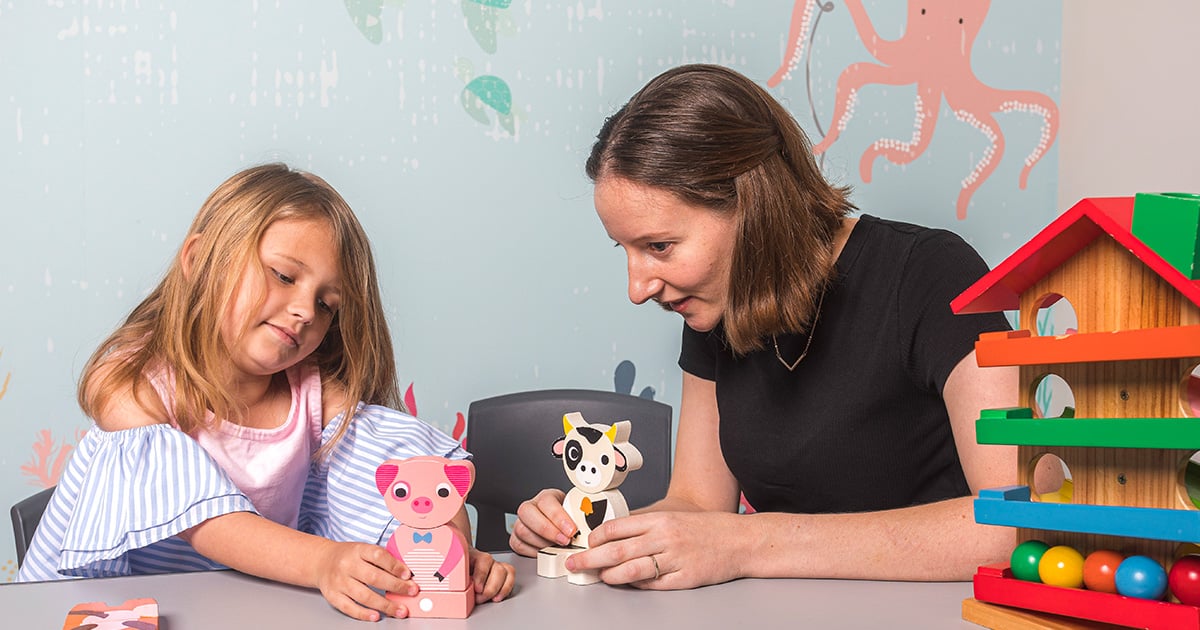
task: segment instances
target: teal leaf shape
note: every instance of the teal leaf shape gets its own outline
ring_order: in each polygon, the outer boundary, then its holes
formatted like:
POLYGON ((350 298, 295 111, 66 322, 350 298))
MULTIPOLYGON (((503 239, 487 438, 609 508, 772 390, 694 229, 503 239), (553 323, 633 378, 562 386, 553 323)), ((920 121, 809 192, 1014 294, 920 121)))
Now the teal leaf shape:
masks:
MULTIPOLYGON (((468 93, 475 95, 480 101, 506 117, 511 113, 512 103, 511 91, 507 83, 502 79, 493 75, 482 75, 471 80, 464 88, 464 96, 468 93)), ((464 106, 468 99, 464 99, 464 106)))
POLYGON ((373 44, 381 44, 383 37, 381 15, 385 0, 343 0, 352 21, 363 36, 373 44))
POLYGON ((468 29, 474 39, 485 52, 493 54, 497 51, 498 11, 506 9, 512 0, 462 0, 462 10, 467 22, 468 29))

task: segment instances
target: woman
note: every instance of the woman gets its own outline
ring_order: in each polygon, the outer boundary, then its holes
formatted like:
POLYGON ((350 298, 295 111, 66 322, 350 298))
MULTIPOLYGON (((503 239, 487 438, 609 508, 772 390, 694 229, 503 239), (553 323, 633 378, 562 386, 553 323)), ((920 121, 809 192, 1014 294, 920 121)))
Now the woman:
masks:
MULTIPOLYGON (((805 577, 916 580, 968 579, 978 565, 1007 557, 1013 541, 1011 530, 974 524, 971 493, 1015 482, 1015 448, 977 445, 974 428, 979 409, 1015 405, 1017 370, 977 367, 972 347, 979 333, 1009 328, 1002 314, 955 316, 949 302, 988 270, 981 257, 960 238, 948 232, 870 217, 850 218, 849 189, 832 186, 820 174, 806 137, 789 113, 758 85, 732 70, 704 64, 670 69, 649 83, 603 125, 587 163, 597 212, 610 237, 627 252, 630 300, 638 304, 651 300, 684 318, 680 365, 684 373, 673 477, 666 498, 632 516, 607 522, 590 535, 589 548, 567 561, 569 571, 598 569, 604 582, 656 589, 688 588, 743 577, 805 577), (758 513, 737 514, 741 491, 758 513)), ((543 546, 567 544, 576 528, 563 510, 560 490, 545 490, 520 506, 510 545, 517 553, 532 555, 543 546)))

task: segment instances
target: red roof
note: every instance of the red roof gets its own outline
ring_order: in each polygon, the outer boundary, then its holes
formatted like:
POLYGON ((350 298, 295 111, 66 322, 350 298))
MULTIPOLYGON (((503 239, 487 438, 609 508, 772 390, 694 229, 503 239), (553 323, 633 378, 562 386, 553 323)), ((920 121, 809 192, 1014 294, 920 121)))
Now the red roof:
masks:
POLYGON ((1084 198, 1054 221, 1023 246, 951 302, 951 308, 955 314, 989 312, 1019 309, 1019 296, 1048 273, 1062 264, 1100 236, 1106 234, 1123 246, 1193 303, 1200 307, 1200 280, 1190 280, 1131 233, 1131 227, 1134 204, 1134 197, 1084 198))

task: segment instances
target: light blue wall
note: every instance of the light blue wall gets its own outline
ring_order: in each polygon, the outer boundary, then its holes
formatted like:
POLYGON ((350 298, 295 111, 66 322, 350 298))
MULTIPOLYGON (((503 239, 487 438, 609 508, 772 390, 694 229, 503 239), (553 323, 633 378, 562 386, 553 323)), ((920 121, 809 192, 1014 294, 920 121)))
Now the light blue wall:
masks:
MULTIPOLYGON (((324 176, 350 200, 374 241, 404 388, 412 383, 420 416, 449 432, 473 399, 519 390, 558 387, 614 389, 614 369, 625 360, 636 366, 633 393, 652 386, 657 399, 678 406, 678 320, 652 307, 636 308, 626 300, 623 254, 606 237, 594 213, 582 164, 600 122, 647 80, 671 65, 701 61, 728 65, 763 83, 781 64, 794 7, 790 2, 672 0, 582 1, 365 0, 190 2, 110 0, 0 3, 0 379, 0 505, 8 505, 45 484, 55 469, 38 461, 63 454, 87 425, 74 403, 74 382, 92 349, 157 281, 202 200, 224 178, 248 165, 280 159, 324 176), (485 74, 499 79, 511 93, 510 115, 495 91, 485 102, 463 88, 485 74)), ((956 229, 995 265, 1056 215, 1056 146, 1034 168, 1026 190, 1017 189, 1017 174, 1041 132, 1041 118, 1021 113, 996 114, 1008 147, 997 170, 979 189, 965 221, 954 216, 959 183, 988 149, 988 141, 942 106, 930 148, 906 167, 877 162, 871 184, 858 181, 858 157, 874 140, 912 136, 914 87, 872 85, 859 92, 855 117, 825 159, 832 178, 857 185, 856 202, 868 213, 956 229)), ((1040 92, 1059 99, 1061 3, 1008 0, 995 3, 972 50, 974 74, 987 86, 1040 92)), ((819 20, 810 56, 812 94, 799 73, 770 91, 786 103, 816 140, 830 127, 837 77, 849 63, 872 60, 841 1, 819 20)), ((866 3, 881 38, 900 38, 906 31, 902 2, 866 3)), ((0 561, 12 555, 6 527, 0 535, 0 561)))

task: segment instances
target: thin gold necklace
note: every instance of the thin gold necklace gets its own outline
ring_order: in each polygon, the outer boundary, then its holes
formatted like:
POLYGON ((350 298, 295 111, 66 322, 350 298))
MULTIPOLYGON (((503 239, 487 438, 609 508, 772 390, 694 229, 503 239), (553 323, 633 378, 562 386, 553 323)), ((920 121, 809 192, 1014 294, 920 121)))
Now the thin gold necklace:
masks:
POLYGON ((773 343, 776 356, 779 361, 789 372, 793 371, 798 365, 807 355, 811 346, 816 325, 822 310, 825 293, 823 292, 819 300, 813 319, 812 324, 809 329, 808 337, 804 348, 800 355, 790 364, 782 357, 776 337, 773 333, 772 337, 773 343))

